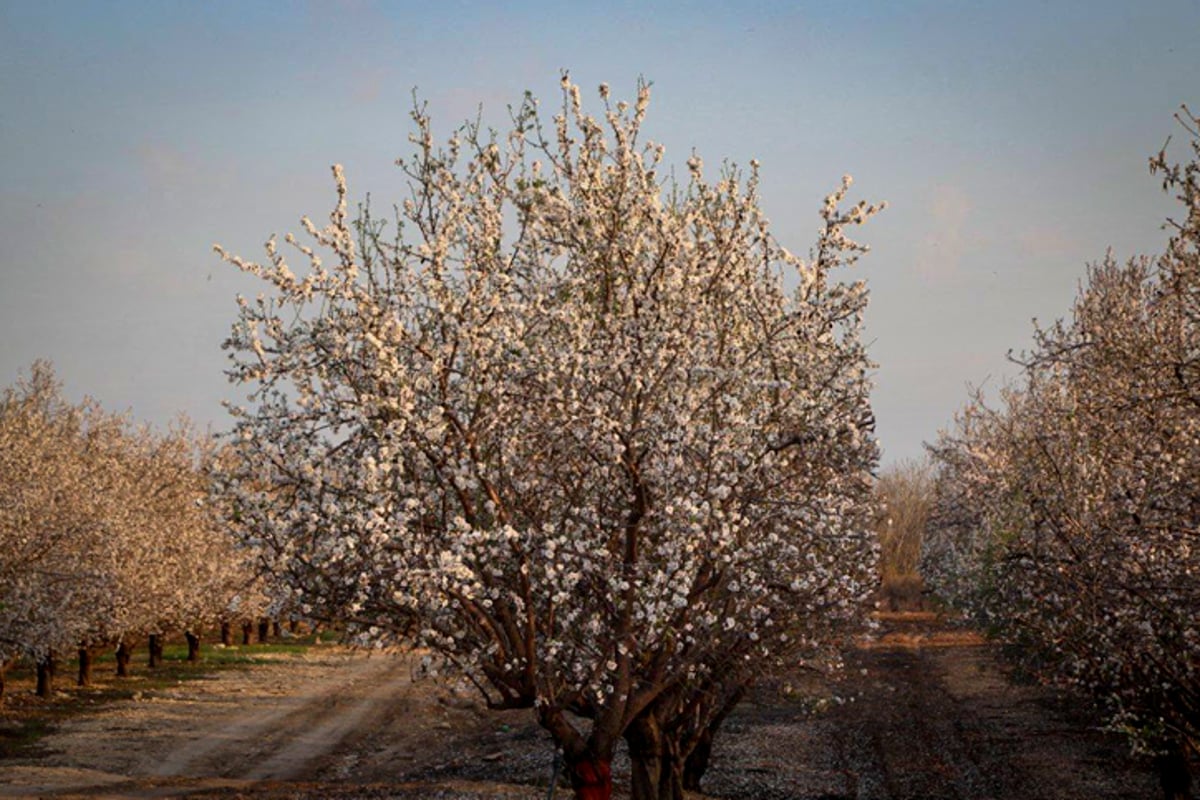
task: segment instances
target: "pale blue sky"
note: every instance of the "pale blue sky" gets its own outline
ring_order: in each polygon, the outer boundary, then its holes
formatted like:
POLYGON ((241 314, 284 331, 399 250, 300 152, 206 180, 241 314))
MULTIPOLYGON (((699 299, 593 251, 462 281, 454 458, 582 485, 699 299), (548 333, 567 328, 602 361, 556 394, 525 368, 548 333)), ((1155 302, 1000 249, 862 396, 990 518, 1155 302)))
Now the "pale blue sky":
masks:
POLYGON ((1171 116, 1182 102, 1200 108, 1200 0, 1164 2, 554 3, 227 3, 0 2, 0 386, 9 384, 37 357, 52 359, 72 396, 87 394, 160 425, 179 411, 221 429, 225 358, 219 347, 235 315, 234 293, 256 289, 211 253, 212 242, 255 258, 269 233, 296 230, 299 216, 324 217, 333 201, 328 165, 345 163, 352 193, 385 202, 401 196, 394 158, 406 152, 411 93, 415 86, 444 132, 483 105, 496 118, 527 89, 555 104, 562 67, 587 89, 606 80, 618 96, 632 96, 639 74, 654 82, 649 133, 680 161, 694 148, 709 162, 761 160, 765 207, 782 242, 803 252, 814 237, 820 200, 846 171, 856 176, 855 197, 892 203, 861 235, 875 250, 858 268, 874 289, 868 324, 878 369, 875 405, 886 461, 917 455, 964 400, 967 383, 997 383, 1013 373, 1004 354, 1028 344, 1033 316, 1047 321, 1066 312, 1086 262, 1162 249, 1160 223, 1173 207, 1146 170, 1146 160, 1177 128, 1171 116))

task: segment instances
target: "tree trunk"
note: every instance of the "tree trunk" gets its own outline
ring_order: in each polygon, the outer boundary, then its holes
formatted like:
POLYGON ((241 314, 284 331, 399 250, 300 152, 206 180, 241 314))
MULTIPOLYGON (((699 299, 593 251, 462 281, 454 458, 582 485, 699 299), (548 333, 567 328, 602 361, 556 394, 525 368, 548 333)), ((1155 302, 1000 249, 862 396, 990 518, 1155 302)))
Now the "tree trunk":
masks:
POLYGON ((1161 786, 1165 800, 1192 800, 1191 785, 1191 775, 1187 757, 1184 750, 1176 744, 1172 743, 1165 752, 1155 757, 1155 765, 1158 771, 1161 786))
POLYGON ((702 778, 709 765, 714 738, 724 721, 745 696, 749 688, 749 682, 741 682, 734 688, 723 698, 721 707, 708 721, 704 728, 694 736, 682 768, 682 788, 690 791, 699 792, 702 778))
POLYGON ((36 696, 44 698, 49 697, 53 690, 53 680, 56 667, 55 659, 52 652, 37 660, 36 669, 37 680, 36 685, 36 696))
POLYGON ((281 638, 282 634, 281 626, 279 620, 274 620, 272 624, 273 636, 277 639, 281 638))
POLYGON ((129 666, 132 658, 133 650, 133 646, 124 638, 119 640, 116 652, 116 675, 119 677, 128 677, 130 673, 129 666))
POLYGON ((586 758, 566 765, 574 792, 575 800, 610 800, 612 795, 612 789, 611 766, 610 761, 597 758, 586 758))
POLYGON ((701 780, 709 765, 714 733, 711 729, 706 729, 698 737, 685 762, 682 773, 682 786, 689 791, 699 792, 701 780))
POLYGON ((187 660, 191 662, 199 661, 200 641, 199 635, 187 630, 185 634, 188 649, 187 660))
POLYGON ((233 642, 232 635, 232 629, 231 624, 227 621, 222 621, 220 627, 222 645, 226 647, 232 646, 233 642))
POLYGON ((148 648, 149 652, 148 665, 151 669, 161 666, 163 659, 163 642, 161 634, 150 634, 148 638, 148 648))
POLYGON ((538 721, 550 734, 562 751, 565 768, 571 783, 576 800, 610 800, 612 793, 611 765, 612 741, 606 736, 597 741, 596 730, 586 741, 566 718, 562 708, 547 703, 537 709, 538 721))
POLYGON ((628 745, 631 764, 631 796, 633 800, 683 800, 683 765, 679 756, 678 743, 665 731, 652 713, 645 713, 634 721, 626 731, 624 737, 628 745))
POLYGON ((242 646, 250 646, 253 629, 253 623, 247 620, 242 623, 242 646))
POLYGON ((653 800, 657 798, 662 775, 663 763, 662 742, 663 734, 653 714, 644 714, 632 722, 624 734, 628 747, 631 766, 631 797, 635 800, 653 800))
POLYGON ((78 651, 78 670, 77 685, 81 687, 86 687, 91 685, 93 661, 93 649, 85 645, 81 645, 78 651))
POLYGON ((258 623, 258 643, 267 643, 270 629, 270 621, 266 618, 261 618, 258 623))

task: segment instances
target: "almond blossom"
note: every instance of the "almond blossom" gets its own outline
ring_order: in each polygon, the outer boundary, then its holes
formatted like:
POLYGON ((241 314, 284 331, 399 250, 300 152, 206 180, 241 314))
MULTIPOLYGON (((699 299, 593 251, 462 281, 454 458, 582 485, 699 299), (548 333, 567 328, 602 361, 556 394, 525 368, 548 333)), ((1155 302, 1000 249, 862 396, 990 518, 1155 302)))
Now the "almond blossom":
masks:
POLYGON ((1164 257, 1118 263, 1111 257, 1091 268, 1069 318, 1037 332, 1021 382, 1004 393, 1001 408, 989 408, 977 400, 961 414, 956 431, 943 434, 932 450, 939 465, 936 506, 925 555, 927 574, 945 595, 969 610, 1000 637, 1017 645, 1028 668, 1042 676, 1093 695, 1114 727, 1129 733, 1139 747, 1157 753, 1166 795, 1175 798, 1187 783, 1187 756, 1200 754, 1200 545, 1197 535, 1200 464, 1200 314, 1196 314, 1200 285, 1200 142, 1193 117, 1183 119, 1192 134, 1193 159, 1184 166, 1168 165, 1164 153, 1151 162, 1183 203, 1186 218, 1168 225, 1173 232, 1164 257))
POLYGON ((183 422, 164 434, 133 426, 126 416, 105 412, 94 400, 68 404, 49 364, 36 362, 27 377, 0 396, 0 664, 20 655, 37 661, 44 680, 49 677, 55 653, 78 649, 81 659, 80 683, 88 681, 92 649, 119 644, 118 666, 125 670, 133 638, 183 629, 191 634, 219 619, 230 599, 253 574, 230 536, 220 528, 208 503, 208 481, 202 469, 206 451, 193 431, 183 422))
MULTIPOLYGON (((578 797, 607 797, 613 748, 636 720, 662 728, 782 659, 819 653, 858 622, 875 580, 869 475, 877 459, 868 398, 870 364, 860 337, 867 287, 832 276, 867 250, 845 234, 879 210, 863 202, 843 211, 849 178, 822 208, 819 238, 810 258, 795 257, 776 242, 759 207, 757 170, 724 165, 713 180, 694 154, 683 186, 669 180, 662 146, 643 137, 650 87, 641 83, 635 104, 612 103, 604 86, 599 117, 584 111, 580 90, 564 75, 562 108, 547 127, 528 94, 503 134, 467 123, 438 148, 425 108, 414 109, 413 154, 398 161, 410 184, 393 220, 382 220, 366 206, 351 220, 345 175, 334 167, 338 201, 326 227, 303 220, 311 244, 287 236, 299 268, 271 240, 265 264, 218 252, 263 282, 262 295, 242 299, 229 341, 231 379, 251 391, 245 407, 232 407, 236 461, 224 476, 234 525, 281 582, 280 597, 314 618, 342 621, 360 640, 382 645, 412 642, 430 651, 429 667, 473 683, 491 708, 531 708, 564 753, 578 797)), ((678 738, 654 745, 634 790, 638 797, 680 796, 682 761, 694 743, 678 738)))

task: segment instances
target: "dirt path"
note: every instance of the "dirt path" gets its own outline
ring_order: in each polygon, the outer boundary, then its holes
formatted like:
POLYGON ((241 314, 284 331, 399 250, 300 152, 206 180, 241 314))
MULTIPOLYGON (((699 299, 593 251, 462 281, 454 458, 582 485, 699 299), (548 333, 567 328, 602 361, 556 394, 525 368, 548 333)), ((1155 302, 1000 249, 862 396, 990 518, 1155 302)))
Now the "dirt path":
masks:
POLYGON ((282 697, 265 707, 244 708, 231 719, 216 718, 199 730, 192 739, 173 748, 154 765, 149 774, 158 777, 191 776, 235 777, 250 781, 299 779, 315 775, 333 751, 374 730, 390 712, 400 696, 410 689, 409 669, 404 660, 389 656, 350 659, 329 678, 306 687, 296 695, 282 697))
POLYGON ((1044 687, 1013 684, 996 658, 995 650, 972 635, 943 629, 927 616, 895 616, 885 620, 881 638, 848 656, 846 681, 832 690, 846 702, 817 715, 766 690, 736 711, 719 740, 705 790, 719 797, 765 800, 789 798, 836 800, 1121 800, 1160 797, 1158 785, 1146 762, 1131 757, 1124 739, 1101 730, 1078 702, 1044 687))
MULTIPOLYGON (((220 674, 73 719, 45 741, 47 751, 37 758, 0 764, 0 797, 88 797, 419 798, 544 798, 554 750, 527 711, 495 713, 479 709, 471 698, 442 685, 412 680, 408 659, 317 648, 305 657, 220 674)), ((1131 758, 1122 739, 1103 732, 1068 698, 1041 687, 1017 685, 1008 680, 992 649, 972 635, 948 630, 929 617, 899 615, 885 619, 880 635, 848 656, 845 681, 829 687, 799 673, 762 686, 731 717, 718 739, 705 787, 708 796, 744 800, 1107 800, 1158 797, 1157 783, 1144 762, 1131 758), (805 687, 800 693, 780 691, 788 684, 805 687)), ((614 773, 626 775, 627 763, 618 752, 614 773)))
POLYGON ((411 671, 407 659, 383 654, 364 655, 338 650, 299 660, 290 660, 245 671, 232 671, 72 720, 47 741, 50 753, 36 761, 6 765, 0 778, 0 796, 101 795, 152 797, 217 787, 245 787, 260 781, 308 780, 333 766, 336 758, 391 721, 405 696, 411 695, 411 671))
POLYGON ((866 685, 854 704, 842 714, 846 723, 838 742, 854 782, 854 797, 870 800, 890 798, 924 798, 945 797, 982 798, 996 794, 981 771, 976 753, 962 734, 967 710, 947 691, 935 657, 925 650, 879 650, 857 661, 877 678, 866 685))

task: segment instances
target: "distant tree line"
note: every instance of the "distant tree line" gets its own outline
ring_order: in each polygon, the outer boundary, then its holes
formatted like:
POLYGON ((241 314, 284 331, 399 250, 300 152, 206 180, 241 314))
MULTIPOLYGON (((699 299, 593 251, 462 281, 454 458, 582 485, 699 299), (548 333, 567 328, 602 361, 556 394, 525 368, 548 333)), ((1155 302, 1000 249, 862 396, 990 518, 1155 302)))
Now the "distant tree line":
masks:
POLYGON ((169 632, 185 632, 194 658, 202 628, 262 614, 267 599, 253 563, 227 532, 210 497, 209 473, 215 456, 211 443, 182 421, 163 434, 133 424, 127 416, 105 411, 92 399, 68 403, 49 363, 35 362, 26 376, 0 395, 0 693, 3 686, 3 668, 19 657, 37 664, 39 694, 49 694, 57 660, 66 653, 78 654, 80 684, 90 682, 92 658, 99 649, 116 647, 118 674, 126 674, 135 640, 149 637, 151 665, 161 656, 161 638, 169 632))

